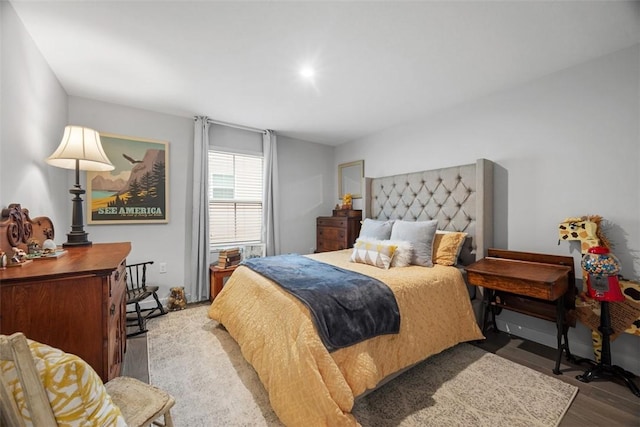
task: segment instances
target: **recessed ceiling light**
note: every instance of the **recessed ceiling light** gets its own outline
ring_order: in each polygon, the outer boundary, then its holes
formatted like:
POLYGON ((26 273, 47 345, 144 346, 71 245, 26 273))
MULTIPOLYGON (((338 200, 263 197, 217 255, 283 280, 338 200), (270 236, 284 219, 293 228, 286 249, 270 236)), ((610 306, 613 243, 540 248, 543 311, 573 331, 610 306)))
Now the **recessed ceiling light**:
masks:
POLYGON ((315 70, 311 67, 309 66, 305 66, 300 69, 300 74, 303 78, 307 79, 311 79, 313 78, 315 74, 315 70))

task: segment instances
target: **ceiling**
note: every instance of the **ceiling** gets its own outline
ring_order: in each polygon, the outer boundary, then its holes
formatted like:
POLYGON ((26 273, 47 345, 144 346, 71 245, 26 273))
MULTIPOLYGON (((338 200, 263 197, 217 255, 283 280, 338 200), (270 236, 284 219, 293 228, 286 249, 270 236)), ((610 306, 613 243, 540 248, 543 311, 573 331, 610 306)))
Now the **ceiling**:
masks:
POLYGON ((276 131, 282 135, 333 146, 529 81, 640 42, 640 2, 606 1, 377 1, 373 2, 325 1, 282 2, 278 1, 55 1, 9 0, 68 94, 187 117, 203 114, 220 121, 276 131), (315 67, 316 74, 312 81, 301 79, 299 69, 306 64, 315 67))

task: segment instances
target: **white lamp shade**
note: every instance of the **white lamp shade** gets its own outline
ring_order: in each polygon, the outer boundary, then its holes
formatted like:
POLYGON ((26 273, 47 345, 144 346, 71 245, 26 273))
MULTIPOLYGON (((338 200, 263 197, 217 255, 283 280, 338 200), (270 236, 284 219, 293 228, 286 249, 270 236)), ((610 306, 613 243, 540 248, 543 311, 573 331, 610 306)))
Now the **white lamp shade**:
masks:
POLYGON ((45 160, 50 165, 62 168, 71 169, 76 169, 76 160, 79 160, 79 169, 90 171, 109 171, 114 169, 114 167, 104 152, 98 132, 89 128, 69 125, 65 127, 65 131, 60 144, 54 153, 45 160))

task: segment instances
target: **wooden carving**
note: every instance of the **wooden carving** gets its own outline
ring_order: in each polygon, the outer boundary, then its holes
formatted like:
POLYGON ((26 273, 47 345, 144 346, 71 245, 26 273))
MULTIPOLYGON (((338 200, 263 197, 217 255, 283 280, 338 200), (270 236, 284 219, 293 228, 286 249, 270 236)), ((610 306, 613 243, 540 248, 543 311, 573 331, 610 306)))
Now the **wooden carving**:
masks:
POLYGON ((41 246, 45 239, 54 239, 54 229, 53 224, 48 217, 43 216, 32 219, 30 218, 28 209, 22 208, 20 204, 11 204, 6 208, 2 209, 0 221, 0 249, 6 253, 11 255, 13 246, 27 251, 27 245, 31 240, 35 240, 41 246))

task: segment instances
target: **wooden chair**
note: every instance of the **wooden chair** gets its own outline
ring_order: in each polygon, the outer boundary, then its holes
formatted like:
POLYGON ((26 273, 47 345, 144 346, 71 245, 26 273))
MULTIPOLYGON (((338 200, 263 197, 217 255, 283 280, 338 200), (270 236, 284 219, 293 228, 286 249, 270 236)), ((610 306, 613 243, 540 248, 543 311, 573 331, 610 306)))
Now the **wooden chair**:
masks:
MULTIPOLYGON (((155 387, 132 378, 118 376, 104 385, 112 401, 120 410, 127 425, 131 427, 155 426, 174 427, 170 411, 175 403, 174 398, 166 392, 155 387)), ((0 335, 0 360, 14 362, 17 375, 31 419, 33 426, 48 427, 58 426, 44 386, 42 382, 26 338, 23 333, 16 333, 10 336, 0 335)), ((22 427, 26 425, 19 410, 14 396, 2 371, 0 369, 0 425, 22 427)))
POLYGON ((153 260, 145 262, 127 265, 127 274, 126 278, 127 286, 127 328, 133 331, 126 334, 129 337, 137 335, 147 332, 146 325, 146 320, 155 317, 166 314, 167 310, 163 306, 158 297, 157 293, 159 286, 150 286, 146 284, 146 276, 147 266, 154 264, 153 260), (141 302, 151 298, 155 299, 155 305, 151 308, 141 308, 141 302), (133 305, 133 310, 128 309, 130 305, 133 305))

